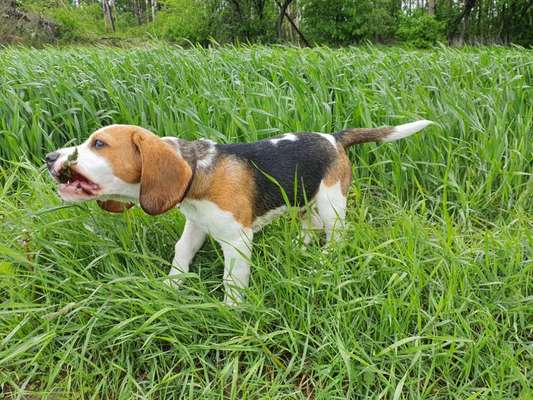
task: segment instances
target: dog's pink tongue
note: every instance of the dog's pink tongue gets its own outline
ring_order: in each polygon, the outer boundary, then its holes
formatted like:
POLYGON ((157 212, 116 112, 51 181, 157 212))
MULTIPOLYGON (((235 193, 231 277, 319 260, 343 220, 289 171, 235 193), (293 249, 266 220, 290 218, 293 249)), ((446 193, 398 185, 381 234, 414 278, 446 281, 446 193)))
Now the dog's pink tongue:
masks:
POLYGON ((98 186, 97 185, 84 181, 80 181, 78 184, 83 190, 91 194, 94 193, 92 192, 98 188, 98 186))

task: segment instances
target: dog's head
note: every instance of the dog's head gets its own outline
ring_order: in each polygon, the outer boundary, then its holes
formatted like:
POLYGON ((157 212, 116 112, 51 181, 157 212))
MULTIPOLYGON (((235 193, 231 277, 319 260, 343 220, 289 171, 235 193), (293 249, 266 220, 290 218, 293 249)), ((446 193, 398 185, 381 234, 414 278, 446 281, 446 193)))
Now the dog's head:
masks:
POLYGON ((182 201, 192 178, 192 169, 171 145, 144 128, 130 125, 112 125, 100 129, 90 135, 86 141, 78 146, 63 148, 46 155, 45 161, 50 172, 59 185, 58 191, 61 198, 67 201, 77 202, 91 200, 98 200, 98 204, 107 211, 120 212, 130 207, 132 202, 138 201, 145 212, 151 215, 163 213, 182 201))

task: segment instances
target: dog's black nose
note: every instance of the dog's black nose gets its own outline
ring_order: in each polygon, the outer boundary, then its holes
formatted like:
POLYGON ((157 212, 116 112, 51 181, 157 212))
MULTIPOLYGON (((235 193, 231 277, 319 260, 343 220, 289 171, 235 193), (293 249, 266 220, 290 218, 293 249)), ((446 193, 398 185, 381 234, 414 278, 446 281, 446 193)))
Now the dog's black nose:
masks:
POLYGON ((58 159, 60 155, 59 152, 51 152, 53 153, 48 153, 45 157, 45 161, 48 168, 51 168, 56 160, 58 159))

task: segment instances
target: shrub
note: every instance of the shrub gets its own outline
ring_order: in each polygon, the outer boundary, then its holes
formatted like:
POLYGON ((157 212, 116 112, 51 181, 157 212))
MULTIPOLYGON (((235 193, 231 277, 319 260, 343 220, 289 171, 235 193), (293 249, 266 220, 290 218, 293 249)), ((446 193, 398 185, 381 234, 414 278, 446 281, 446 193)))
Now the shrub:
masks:
POLYGON ((202 43, 206 42, 208 38, 208 17, 206 7, 204 3, 197 0, 167 0, 162 3, 162 9, 156 15, 156 22, 149 30, 149 32, 162 39, 177 43, 183 44, 187 41, 202 43))
POLYGON ((66 42, 77 41, 91 41, 97 39, 98 34, 103 32, 102 12, 99 4, 91 4, 79 8, 71 7, 50 8, 47 12, 59 26, 59 36, 61 40, 66 42))
POLYGON ((383 0, 372 1, 368 0, 304 0, 302 8, 302 27, 309 39, 315 43, 333 45, 346 45, 361 42, 367 40, 382 42, 394 32, 394 19, 387 10, 388 2, 383 0))
POLYGON ((445 40, 445 24, 428 15, 424 11, 420 11, 408 16, 406 15, 400 17, 396 35, 398 39, 408 44, 421 48, 426 48, 435 45, 437 42, 445 40))

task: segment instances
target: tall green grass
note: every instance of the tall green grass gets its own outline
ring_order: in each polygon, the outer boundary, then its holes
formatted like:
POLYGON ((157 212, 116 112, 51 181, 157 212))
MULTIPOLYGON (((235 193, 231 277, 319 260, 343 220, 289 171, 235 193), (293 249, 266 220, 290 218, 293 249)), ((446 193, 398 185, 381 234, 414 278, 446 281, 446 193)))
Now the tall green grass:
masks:
POLYGON ((32 50, 7 48, 0 53, 0 392, 10 398, 89 399, 243 398, 530 399, 533 395, 532 191, 533 59, 531 51, 516 48, 436 49, 431 51, 367 48, 335 50, 256 47, 184 50, 166 47, 127 50, 97 48, 32 50), (299 225, 294 216, 279 220, 257 237, 252 258, 252 281, 245 303, 234 311, 221 304, 222 257, 217 246, 208 242, 196 258, 186 285, 177 291, 162 283, 184 221, 177 210, 153 219, 135 208, 120 216, 103 213, 94 204, 62 205, 42 165, 42 155, 51 149, 84 139, 92 130, 109 123, 138 123, 160 134, 188 138, 207 137, 220 142, 249 141, 291 131, 334 131, 349 127, 401 124, 419 118, 435 120, 438 125, 400 143, 360 146, 351 150, 355 178, 349 197, 347 233, 327 254, 316 244, 303 251, 297 241, 299 225))
POLYGON ((83 139, 93 130, 110 122, 140 124, 162 135, 176 135, 191 139, 203 136, 222 142, 253 140, 282 132, 307 130, 331 132, 347 127, 393 125, 423 117, 439 122, 440 128, 404 144, 380 148, 378 153, 371 145, 354 150, 358 174, 363 178, 385 186, 404 199, 411 197, 413 185, 404 185, 406 180, 419 182, 415 190, 456 202, 465 211, 478 210, 484 213, 525 204, 521 196, 530 177, 524 173, 532 161, 533 145, 531 139, 533 112, 533 59, 531 51, 501 48, 470 49, 466 51, 443 49, 429 52, 371 48, 338 50, 320 49, 308 50, 264 47, 179 50, 164 47, 133 50, 86 49, 30 51, 17 49, 3 51, 0 58, 0 157, 4 159, 28 158, 38 163, 45 152, 70 141, 83 139))

